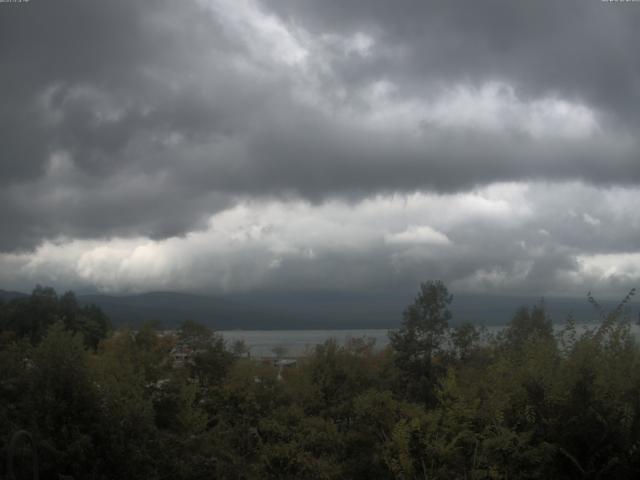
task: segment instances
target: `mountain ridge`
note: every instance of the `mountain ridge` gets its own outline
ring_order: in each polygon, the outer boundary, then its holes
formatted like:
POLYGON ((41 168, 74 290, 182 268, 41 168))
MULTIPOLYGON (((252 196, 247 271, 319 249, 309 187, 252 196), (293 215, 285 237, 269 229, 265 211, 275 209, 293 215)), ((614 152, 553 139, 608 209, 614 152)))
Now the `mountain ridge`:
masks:
MULTIPOLYGON (((153 291, 136 294, 120 295, 92 294, 77 294, 78 301, 83 305, 94 304, 100 307, 111 319, 114 325, 138 326, 147 321, 156 323, 163 328, 174 328, 186 320, 193 320, 220 330, 238 329, 249 330, 344 329, 395 328, 400 325, 403 310, 413 301, 413 295, 406 292, 377 293, 287 292, 246 294, 233 294, 214 296, 180 292, 162 291, 153 291)), ((453 316, 452 325, 467 322, 489 326, 506 324, 519 306, 533 305, 539 301, 539 297, 456 294, 451 307, 453 316)), ((598 321, 597 314, 586 299, 571 297, 551 297, 544 300, 548 312, 555 323, 561 323, 569 314, 573 314, 577 321, 588 322, 598 321)), ((0 290, 0 299, 7 301, 17 298, 26 298, 28 294, 12 291, 0 290)), ((609 311, 618 304, 613 301, 601 301, 602 306, 609 311)), ((637 311, 638 303, 630 303, 632 310, 637 311)))

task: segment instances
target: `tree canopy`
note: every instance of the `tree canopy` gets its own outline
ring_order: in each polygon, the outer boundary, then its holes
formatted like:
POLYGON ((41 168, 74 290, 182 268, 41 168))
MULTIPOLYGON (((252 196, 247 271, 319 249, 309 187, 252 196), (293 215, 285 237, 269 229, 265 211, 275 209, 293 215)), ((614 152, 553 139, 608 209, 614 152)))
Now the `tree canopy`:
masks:
POLYGON ((0 449, 4 454, 12 432, 25 429, 31 432, 39 450, 42 479, 70 475, 75 478, 126 479, 317 479, 584 478, 615 479, 638 478, 640 466, 640 349, 622 308, 605 315, 601 324, 584 328, 571 319, 555 331, 542 304, 518 310, 502 333, 493 336, 472 325, 449 326, 452 297, 442 282, 425 282, 404 314, 400 330, 390 333, 390 345, 383 349, 370 339, 356 338, 342 344, 333 339, 317 346, 292 367, 280 370, 271 363, 244 356, 245 347, 227 345, 219 333, 187 321, 176 335, 167 335, 148 324, 136 331, 120 328, 88 341, 85 312, 71 293, 58 297, 51 289, 37 288, 31 298, 0 304, 0 449), (188 352, 185 362, 173 361, 182 352, 188 352))

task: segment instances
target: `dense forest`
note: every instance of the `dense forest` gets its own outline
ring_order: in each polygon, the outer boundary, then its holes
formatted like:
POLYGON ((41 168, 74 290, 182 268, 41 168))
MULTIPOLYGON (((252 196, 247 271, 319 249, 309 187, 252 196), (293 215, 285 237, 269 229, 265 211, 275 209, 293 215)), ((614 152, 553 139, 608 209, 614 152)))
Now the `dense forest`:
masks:
POLYGON ((331 479, 640 478, 640 348, 630 331, 630 320, 624 308, 633 292, 612 312, 605 312, 591 295, 589 299, 601 316, 601 324, 585 329, 569 317, 561 329, 555 331, 542 303, 519 309, 503 332, 492 336, 469 324, 456 326, 450 312, 452 297, 441 282, 422 283, 414 302, 405 309, 401 328, 390 333, 390 345, 381 351, 367 338, 352 339, 345 346, 330 340, 312 350, 293 367, 282 369, 249 356, 243 344, 227 345, 218 334, 194 322, 185 322, 175 335, 164 335, 149 324, 136 330, 113 329, 107 317, 96 307, 80 306, 71 291, 59 297, 53 289, 37 287, 31 296, 0 303, 0 448, 5 457, 12 432, 23 429, 31 432, 38 448, 41 479, 69 475, 77 479, 331 479), (189 352, 178 362, 175 351, 189 352))

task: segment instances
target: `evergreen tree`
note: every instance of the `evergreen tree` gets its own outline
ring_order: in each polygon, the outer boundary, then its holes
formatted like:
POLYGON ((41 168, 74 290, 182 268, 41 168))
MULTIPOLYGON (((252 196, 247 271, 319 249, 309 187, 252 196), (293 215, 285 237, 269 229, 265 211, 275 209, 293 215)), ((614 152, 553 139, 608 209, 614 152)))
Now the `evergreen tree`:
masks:
POLYGON ((413 304, 404 311, 402 326, 398 331, 390 332, 389 336, 395 355, 395 362, 401 373, 402 386, 407 392, 410 398, 430 404, 434 401, 434 390, 438 376, 442 373, 442 369, 437 363, 437 356, 441 351, 451 314, 449 307, 453 298, 442 281, 430 281, 421 284, 419 292, 413 304))

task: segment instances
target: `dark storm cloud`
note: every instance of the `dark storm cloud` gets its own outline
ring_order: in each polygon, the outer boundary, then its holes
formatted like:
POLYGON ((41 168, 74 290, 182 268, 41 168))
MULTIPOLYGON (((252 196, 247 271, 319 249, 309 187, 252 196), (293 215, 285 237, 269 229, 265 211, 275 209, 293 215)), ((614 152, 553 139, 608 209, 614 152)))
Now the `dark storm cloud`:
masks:
POLYGON ((108 238, 114 236, 144 236, 154 239, 159 239, 183 234, 204 225, 206 221, 204 212, 215 211, 231 205, 227 195, 188 188, 184 185, 171 183, 164 178, 130 174, 114 177, 102 182, 85 176, 57 182, 54 186, 36 181, 25 185, 5 187, 0 195, 3 207, 0 211, 0 222, 3 226, 3 232, 0 238, 0 250, 10 250, 35 246, 43 239, 53 235, 68 238, 108 238))
POLYGON ((252 23, 241 2, 228 2, 206 9, 205 2, 61 0, 57 2, 33 0, 22 4, 0 4, 0 133, 0 220, 3 224, 0 251, 34 247, 44 239, 60 236, 102 238, 139 235, 157 238, 183 234, 203 226, 207 217, 241 198, 268 196, 299 197, 317 202, 336 197, 356 199, 383 192, 427 190, 454 192, 497 181, 580 180, 605 185, 640 183, 637 141, 631 136, 639 128, 640 60, 633 48, 638 39, 640 9, 590 2, 305 2, 267 2, 257 6, 259 18, 252 23), (468 85, 472 95, 481 95, 486 82, 499 82, 513 89, 488 100, 514 110, 513 121, 486 129, 482 117, 462 124, 424 116, 422 111, 435 108, 449 86, 468 85), (554 135, 553 120, 563 129, 583 115, 556 111, 574 103, 595 114, 597 126, 579 126, 577 135, 554 135), (410 127, 393 119, 393 106, 407 104, 417 112, 405 114, 410 127), (343 47, 358 33, 370 36, 371 43, 345 52, 343 47), (366 92, 381 81, 394 85, 381 99, 366 92), (540 124, 531 125, 530 115, 544 109, 540 124), (372 127, 371 120, 381 110, 383 119, 372 127), (306 51, 298 63, 295 47, 306 51), (274 28, 272 12, 283 22, 274 28), (531 128, 543 128, 543 135, 531 134, 531 128), (544 99, 566 102, 549 105, 544 99), (235 16, 224 13, 240 7, 235 16))
MULTIPOLYGON (((156 238, 184 233, 197 226, 205 212, 215 211, 229 203, 220 194, 171 181, 172 171, 155 167, 152 163, 167 149, 163 142, 171 134, 183 132, 191 138, 225 129, 222 123, 230 107, 212 105, 209 96, 193 90, 194 85, 185 79, 205 48, 208 55, 229 51, 223 37, 216 34, 216 20, 194 4, 185 4, 176 9, 171 2, 67 1, 57 2, 34 1, 27 4, 5 4, 0 7, 0 90, 2 94, 0 161, 2 165, 0 201, 0 218, 4 227, 0 242, 0 250, 35 247, 43 238, 60 235, 75 236, 147 235, 156 238), (71 159, 62 173, 49 171, 52 156, 60 152, 71 159)), ((174 158, 174 169, 179 169, 180 158, 174 158)))
POLYGON ((612 114, 613 118, 638 121, 638 104, 640 100, 640 59, 633 46, 637 44, 640 27, 640 9, 635 5, 588 0, 517 2, 494 0, 475 2, 439 0, 405 0, 394 2, 382 0, 331 0, 320 2, 312 0, 265 0, 265 4, 287 21, 291 21, 317 32, 347 33, 356 31, 369 32, 380 39, 380 45, 376 47, 377 55, 364 59, 354 68, 354 59, 340 66, 345 78, 367 82, 367 77, 381 75, 396 79, 406 87, 418 89, 426 82, 457 82, 463 79, 487 80, 506 79, 528 95, 556 93, 568 98, 580 98, 612 114))

